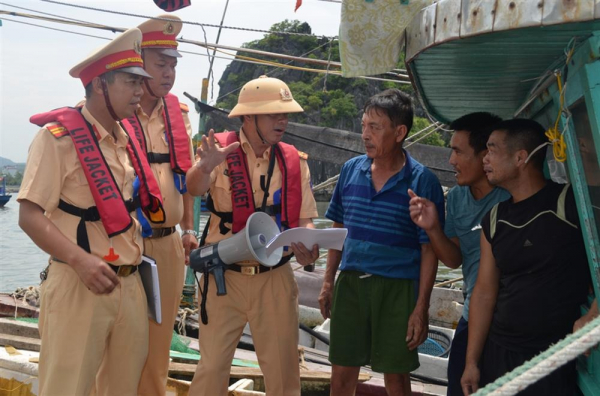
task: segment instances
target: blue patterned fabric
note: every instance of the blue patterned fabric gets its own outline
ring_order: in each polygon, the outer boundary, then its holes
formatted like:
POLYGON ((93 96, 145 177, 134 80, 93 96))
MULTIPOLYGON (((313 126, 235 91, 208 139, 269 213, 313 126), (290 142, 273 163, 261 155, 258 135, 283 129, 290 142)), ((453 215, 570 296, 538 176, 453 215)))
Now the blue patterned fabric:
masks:
POLYGON ((371 168, 372 160, 364 155, 349 160, 343 167, 328 209, 325 216, 332 221, 343 224, 349 231, 345 242, 340 269, 358 271, 392 278, 419 279, 421 254, 421 244, 430 243, 427 234, 410 220, 408 188, 412 189, 418 195, 429 199, 436 204, 442 225, 444 224, 444 199, 440 183, 435 175, 405 152, 406 164, 400 172, 390 178, 378 193, 372 185, 371 168))

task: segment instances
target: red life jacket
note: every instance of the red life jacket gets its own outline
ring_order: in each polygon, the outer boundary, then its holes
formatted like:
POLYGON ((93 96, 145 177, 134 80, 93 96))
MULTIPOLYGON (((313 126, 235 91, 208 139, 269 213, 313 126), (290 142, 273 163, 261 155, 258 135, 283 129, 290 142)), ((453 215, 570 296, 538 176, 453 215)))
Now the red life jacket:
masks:
POLYGON ((148 154, 148 161, 151 163, 160 163, 169 162, 174 173, 185 175, 192 165, 192 162, 190 157, 189 140, 184 120, 181 112, 182 108, 178 99, 174 94, 167 94, 163 99, 163 116, 167 142, 169 146, 169 154, 164 154, 154 153, 147 150, 146 141, 141 123, 136 114, 122 121, 127 131, 132 131, 134 136, 136 137, 143 151, 148 154))
MULTIPOLYGON (((63 107, 49 112, 35 115, 30 118, 30 122, 41 127, 48 123, 57 122, 61 124, 48 127, 49 131, 57 138, 69 134, 71 137, 88 183, 100 218, 109 238, 124 232, 134 223, 128 211, 132 208, 128 208, 100 149, 97 138, 91 126, 82 115, 79 109, 67 107, 63 107)), ((147 161, 135 139, 128 138, 127 150, 134 169, 140 181, 140 192, 139 196, 142 210, 153 222, 164 223, 165 217, 160 190, 147 161)))
MULTIPOLYGON (((284 228, 291 228, 298 227, 302 198, 300 159, 299 153, 294 146, 281 142, 271 148, 274 150, 282 177, 281 196, 281 223, 284 228)), ((228 174, 231 187, 232 211, 232 232, 237 233, 245 227, 248 217, 256 211, 253 196, 252 184, 249 176, 246 156, 241 147, 227 155, 228 174)), ((238 134, 234 132, 223 132, 214 135, 222 148, 240 140, 238 134)), ((223 218, 223 212, 215 213, 223 218)))

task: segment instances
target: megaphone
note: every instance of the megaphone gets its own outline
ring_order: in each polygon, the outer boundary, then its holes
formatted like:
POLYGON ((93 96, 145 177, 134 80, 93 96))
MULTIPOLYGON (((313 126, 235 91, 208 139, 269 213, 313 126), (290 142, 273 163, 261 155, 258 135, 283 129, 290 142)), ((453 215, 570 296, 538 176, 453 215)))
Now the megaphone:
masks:
POLYGON ((193 270, 207 274, 209 272, 213 273, 217 287, 217 295, 221 296, 227 294, 224 278, 224 271, 227 265, 246 260, 254 260, 265 266, 272 267, 280 262, 283 252, 283 247, 278 248, 268 256, 266 252, 266 244, 280 232, 276 224, 270 216, 263 212, 255 212, 248 218, 245 228, 231 237, 214 244, 195 249, 190 254, 190 266, 193 270))

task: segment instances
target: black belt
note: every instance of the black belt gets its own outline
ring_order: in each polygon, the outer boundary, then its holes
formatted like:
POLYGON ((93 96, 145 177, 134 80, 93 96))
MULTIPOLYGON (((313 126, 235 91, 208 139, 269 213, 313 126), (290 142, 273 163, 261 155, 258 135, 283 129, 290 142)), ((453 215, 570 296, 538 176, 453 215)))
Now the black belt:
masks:
MULTIPOLYGON (((134 273, 138 270, 138 265, 124 265, 116 266, 109 263, 107 263, 110 268, 120 277, 126 277, 134 273)), ((54 257, 52 257, 52 261, 57 262, 64 264, 66 264, 65 262, 54 257)))
POLYGON ((148 152, 147 154, 147 158, 149 163, 159 163, 157 164, 166 163, 170 163, 170 154, 168 153, 160 153, 148 152))
POLYGON ((152 230, 152 234, 149 238, 161 238, 172 234, 176 231, 176 227, 174 225, 173 227, 159 228, 153 228, 152 230))
POLYGON ((236 264, 231 264, 227 266, 227 270, 232 270, 241 273, 245 275, 254 275, 270 271, 280 267, 285 264, 291 259, 291 255, 290 255, 283 258, 279 263, 274 266, 270 267, 259 264, 257 265, 251 265, 243 266, 236 264))
POLYGON ((107 263, 116 274, 120 277, 126 277, 134 273, 138 270, 138 265, 123 265, 117 266, 107 263))

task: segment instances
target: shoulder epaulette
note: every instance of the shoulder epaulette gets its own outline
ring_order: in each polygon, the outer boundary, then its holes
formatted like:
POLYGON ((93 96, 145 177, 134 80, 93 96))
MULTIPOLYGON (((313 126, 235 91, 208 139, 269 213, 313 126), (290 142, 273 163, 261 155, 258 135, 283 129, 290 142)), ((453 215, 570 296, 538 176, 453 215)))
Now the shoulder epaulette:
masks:
POLYGON ((300 151, 298 151, 299 157, 302 159, 307 160, 309 156, 308 155, 307 153, 300 151))
POLYGON ((188 105, 185 104, 180 102, 180 108, 183 112, 187 113, 189 112, 189 108, 188 105))
POLYGON ((51 123, 53 124, 46 125, 45 128, 49 130, 55 138, 59 138, 69 134, 69 132, 62 124, 58 123, 51 123))

